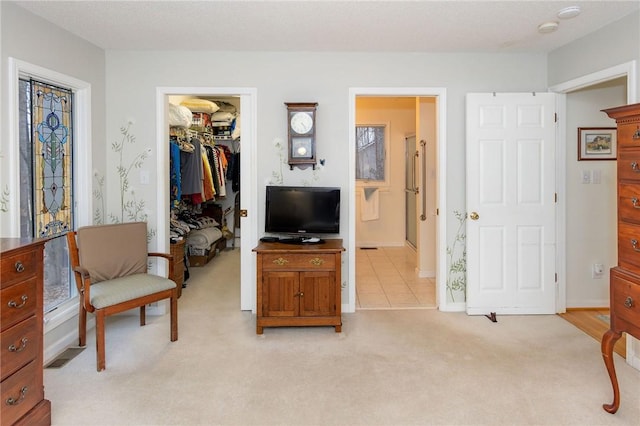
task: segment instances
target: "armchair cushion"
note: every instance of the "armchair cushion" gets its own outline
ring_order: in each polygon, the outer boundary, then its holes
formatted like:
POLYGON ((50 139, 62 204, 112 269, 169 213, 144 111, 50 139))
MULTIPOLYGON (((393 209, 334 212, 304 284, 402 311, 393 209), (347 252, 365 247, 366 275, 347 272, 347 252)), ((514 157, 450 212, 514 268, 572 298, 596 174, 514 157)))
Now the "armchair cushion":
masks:
POLYGON ((97 283, 91 285, 91 303, 96 309, 100 309, 165 290, 176 288, 176 283, 169 279, 151 274, 141 273, 113 279, 108 281, 97 283))
POLYGON ((134 274, 147 273, 147 227, 145 222, 132 222, 109 225, 88 226, 79 228, 77 232, 77 240, 81 265, 88 270, 92 280, 92 284, 134 274))

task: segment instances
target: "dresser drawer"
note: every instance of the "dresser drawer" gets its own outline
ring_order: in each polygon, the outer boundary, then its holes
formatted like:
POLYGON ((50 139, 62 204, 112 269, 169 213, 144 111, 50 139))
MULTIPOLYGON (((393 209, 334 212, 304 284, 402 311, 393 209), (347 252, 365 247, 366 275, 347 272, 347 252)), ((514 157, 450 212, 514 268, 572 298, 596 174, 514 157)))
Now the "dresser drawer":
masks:
POLYGON ((37 375, 40 370, 35 361, 33 361, 17 372, 1 382, 2 423, 2 425, 10 425, 24 415, 44 398, 44 393, 42 385, 37 381, 37 375))
POLYGON ((335 269, 335 255, 331 254, 313 253, 308 254, 290 253, 266 253, 262 255, 262 270, 331 270, 335 269))
POLYGON ((4 288, 9 286, 16 282, 27 278, 36 274, 38 266, 36 256, 37 252, 33 251, 28 251, 22 253, 10 256, 4 257, 0 260, 1 264, 1 287, 4 288))
POLYGON ((634 123, 619 124, 617 130, 617 139, 619 148, 640 148, 640 137, 636 136, 634 139, 634 135, 638 135, 638 129, 640 125, 640 120, 638 120, 634 123))
POLYGON ((0 367, 1 375, 0 380, 3 380, 23 366, 36 358, 40 346, 39 342, 39 338, 37 318, 34 316, 2 332, 0 336, 0 367))
POLYGON ((640 150, 632 149, 627 150, 618 150, 617 167, 618 181, 640 181, 640 150))
MULTIPOLYGON (((625 274, 618 273, 613 269, 611 275, 611 289, 610 293, 611 315, 627 323, 636 329, 636 332, 640 332, 640 277, 635 277, 625 274)), ((627 330, 630 332, 633 330, 627 330)))
POLYGON ((3 331, 25 319, 36 314, 38 304, 36 299, 37 279, 34 277, 30 279, 0 290, 0 330, 3 331))
POLYGON ((640 223, 640 184, 630 183, 620 183, 618 187, 618 215, 621 220, 629 222, 640 223))

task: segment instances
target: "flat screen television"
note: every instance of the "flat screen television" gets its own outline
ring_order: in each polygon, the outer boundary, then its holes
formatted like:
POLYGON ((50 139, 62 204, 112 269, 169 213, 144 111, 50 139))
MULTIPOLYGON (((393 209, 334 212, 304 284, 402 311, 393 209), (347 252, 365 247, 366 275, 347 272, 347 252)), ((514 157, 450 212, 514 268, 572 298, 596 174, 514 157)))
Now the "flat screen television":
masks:
POLYGON ((308 236, 320 234, 338 234, 340 221, 340 188, 329 187, 266 186, 265 232, 269 233, 290 234, 301 236, 308 236))

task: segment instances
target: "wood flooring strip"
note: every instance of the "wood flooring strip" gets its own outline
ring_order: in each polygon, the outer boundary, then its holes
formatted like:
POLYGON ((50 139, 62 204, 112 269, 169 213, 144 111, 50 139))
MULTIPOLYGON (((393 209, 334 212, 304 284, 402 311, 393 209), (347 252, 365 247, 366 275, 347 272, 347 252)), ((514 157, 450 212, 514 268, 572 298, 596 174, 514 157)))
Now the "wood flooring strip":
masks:
MULTIPOLYGON (((609 315, 609 309, 605 308, 595 309, 573 308, 568 310, 563 314, 559 314, 562 318, 569 322, 593 338, 600 342, 604 334, 609 328, 608 323, 599 318, 598 315, 609 315)), ((623 332, 623 335, 616 343, 614 347, 615 352, 626 359, 626 336, 623 332)))

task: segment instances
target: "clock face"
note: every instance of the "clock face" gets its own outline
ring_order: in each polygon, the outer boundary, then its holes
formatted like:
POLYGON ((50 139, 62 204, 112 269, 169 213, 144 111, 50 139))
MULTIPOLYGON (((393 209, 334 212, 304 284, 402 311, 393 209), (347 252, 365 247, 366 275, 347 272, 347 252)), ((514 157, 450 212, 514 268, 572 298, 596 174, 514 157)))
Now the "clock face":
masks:
POLYGON ((313 126, 313 120, 310 114, 305 112, 297 112, 292 114, 290 120, 290 124, 291 128, 295 133, 303 135, 308 133, 312 130, 313 126))
POLYGON ((311 138, 293 138, 291 145, 291 158, 312 158, 313 156, 311 138))

